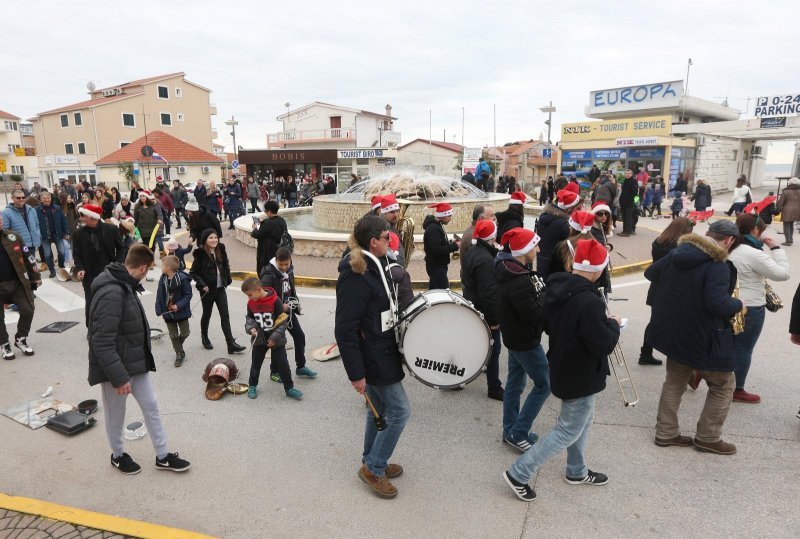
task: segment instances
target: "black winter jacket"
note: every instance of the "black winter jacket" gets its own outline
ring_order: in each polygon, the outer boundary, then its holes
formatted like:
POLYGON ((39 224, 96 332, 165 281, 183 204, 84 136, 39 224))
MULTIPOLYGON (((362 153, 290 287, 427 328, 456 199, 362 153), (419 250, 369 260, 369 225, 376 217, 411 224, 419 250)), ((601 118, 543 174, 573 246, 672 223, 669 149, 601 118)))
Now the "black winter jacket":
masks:
POLYGON ((76 230, 73 236, 73 257, 76 270, 86 272, 84 280, 89 282, 101 273, 109 263, 114 262, 122 263, 127 252, 118 227, 99 221, 95 228, 83 227, 76 230))
POLYGON ((494 265, 497 249, 483 240, 478 239, 467 252, 461 263, 461 278, 464 297, 472 303, 476 309, 484 315, 486 323, 491 326, 498 325, 497 279, 494 269, 494 265))
POLYGON ((517 227, 522 228, 524 225, 524 218, 522 214, 512 209, 507 210, 496 214, 497 222, 497 233, 496 240, 498 244, 500 243, 503 235, 510 230, 517 227))
POLYGON ((260 274, 263 268, 275 257, 282 235, 288 228, 285 220, 281 216, 276 216, 272 218, 265 219, 260 223, 259 227, 252 230, 251 236, 257 240, 257 261, 256 259, 257 272, 260 274))
POLYGON ((620 207, 626 207, 633 206, 635 197, 638 193, 638 183, 634 176, 629 179, 625 179, 620 189, 620 197, 619 201, 620 207))
POLYGON ((229 260, 226 251, 224 244, 219 243, 220 256, 216 263, 203 247, 193 250, 193 261, 190 274, 196 284, 196 288, 201 291, 204 287, 208 286, 211 291, 217 288, 217 279, 218 271, 222 271, 222 282, 225 287, 229 286, 232 282, 229 260))
POLYGON ((450 259, 450 253, 454 252, 459 249, 456 243, 448 240, 442 224, 432 215, 427 215, 423 222, 424 236, 423 234, 425 257, 425 261, 427 265, 436 266, 445 266, 449 265, 450 259))
POLYGON ((285 304, 289 297, 298 297, 295 286, 294 269, 291 264, 287 272, 288 280, 284 285, 283 279, 283 275, 275 264, 275 260, 273 257, 262 269, 259 276, 262 286, 273 288, 277 293, 280 300, 285 304))
POLYGON ((702 211, 711 206, 712 202, 712 197, 710 185, 704 184, 702 185, 697 185, 695 189, 694 198, 694 202, 695 210, 702 211))
POLYGON ((124 265, 119 263, 112 263, 92 283, 92 300, 89 313, 89 370, 88 379, 90 386, 109 381, 116 388, 128 383, 132 376, 156 370, 154 358, 151 351, 150 328, 144 309, 136 293, 144 290, 139 282, 129 275, 124 265))
POLYGON ((367 257, 356 244, 350 242, 351 251, 339 264, 339 275, 336 287, 337 301, 335 319, 335 336, 349 380, 354 381, 365 378, 368 384, 378 386, 390 385, 401 381, 405 375, 402 366, 402 361, 393 330, 382 331, 381 313, 390 309, 390 304, 379 273, 382 269, 378 268, 372 259, 367 257))
POLYGON ((222 231, 220 223, 217 217, 204 206, 200 206, 200 208, 195 219, 190 224, 190 236, 192 240, 199 240, 203 232, 207 229, 213 229, 220 240, 222 237, 222 231))
POLYGON ((193 195, 195 199, 199 206, 203 207, 207 207, 207 188, 204 186, 196 186, 193 191, 193 195))
POLYGON ((800 334, 800 286, 799 284, 797 288, 793 298, 790 317, 789 332, 791 334, 800 334))
POLYGON ((556 273, 548 279, 545 294, 545 330, 549 336, 549 349, 547 353, 550 369, 551 392, 557 397, 564 400, 590 396, 603 390, 606 385, 606 378, 609 374, 608 355, 612 353, 619 339, 620 329, 618 323, 607 316, 606 309, 596 284, 579 275, 568 273, 556 273))
POLYGON ((688 234, 681 237, 676 248, 645 271, 645 277, 653 283, 652 316, 645 333, 645 342, 669 357, 698 370, 723 371, 734 371, 734 359, 732 355, 733 335, 728 319, 742 308, 742 302, 731 297, 736 281, 736 271, 733 265, 725 262, 728 253, 711 239, 694 234, 688 234))
MULTIPOLYGON (((651 247, 651 254, 653 262, 654 263, 666 256, 670 251, 677 247, 677 242, 661 244, 654 240, 651 247)), ((649 287, 646 302, 647 306, 652 306, 652 303, 655 286, 652 282, 649 287)))
POLYGON ((540 344, 544 321, 539 297, 535 289, 531 278, 535 273, 508 254, 501 253, 495 263, 495 272, 498 282, 497 295, 498 315, 501 332, 504 345, 510 350, 523 351, 531 350, 540 344))
POLYGON ((536 231, 541 239, 538 245, 540 250, 537 256, 537 272, 546 280, 548 276, 551 260, 555 248, 558 243, 568 238, 570 229, 568 222, 569 215, 564 211, 553 205, 548 205, 543 212, 537 221, 536 231))

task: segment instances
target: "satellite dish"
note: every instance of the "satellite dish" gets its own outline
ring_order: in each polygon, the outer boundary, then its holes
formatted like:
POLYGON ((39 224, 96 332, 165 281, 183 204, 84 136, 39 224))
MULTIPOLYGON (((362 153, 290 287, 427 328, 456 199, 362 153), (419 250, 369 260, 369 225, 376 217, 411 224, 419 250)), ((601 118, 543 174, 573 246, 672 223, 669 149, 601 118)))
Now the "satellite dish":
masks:
POLYGON ((96 87, 96 85, 91 81, 89 81, 86 86, 88 90, 90 93, 95 91, 96 87))

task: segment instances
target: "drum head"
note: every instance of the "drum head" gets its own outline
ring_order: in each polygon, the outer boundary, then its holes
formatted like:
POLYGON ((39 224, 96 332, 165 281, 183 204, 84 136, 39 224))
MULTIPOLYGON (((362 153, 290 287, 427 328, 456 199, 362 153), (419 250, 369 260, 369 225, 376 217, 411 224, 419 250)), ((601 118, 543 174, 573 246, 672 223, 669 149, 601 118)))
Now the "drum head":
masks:
POLYGON ((427 385, 437 388, 450 389, 463 386, 479 376, 490 356, 491 348, 491 335, 488 327, 478 312, 468 305, 451 301, 436 303, 417 313, 405 326, 401 339, 401 344, 406 364, 411 374, 427 385))

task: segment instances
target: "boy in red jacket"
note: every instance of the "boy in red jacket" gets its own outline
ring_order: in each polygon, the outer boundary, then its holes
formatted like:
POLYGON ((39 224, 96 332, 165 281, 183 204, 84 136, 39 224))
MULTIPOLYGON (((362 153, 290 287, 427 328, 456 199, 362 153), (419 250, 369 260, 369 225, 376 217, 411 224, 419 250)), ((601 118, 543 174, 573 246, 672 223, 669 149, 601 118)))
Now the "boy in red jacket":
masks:
POLYGON ((257 277, 250 277, 243 282, 241 290, 248 297, 245 329, 252 337, 252 362, 249 380, 248 397, 254 400, 257 396, 257 388, 260 371, 268 349, 271 349, 271 370, 279 372, 287 396, 300 401, 303 395, 301 391, 294 387, 289 366, 285 347, 286 343, 285 333, 286 329, 286 324, 278 322, 278 317, 284 313, 284 307, 275 290, 269 287, 263 287, 257 277))

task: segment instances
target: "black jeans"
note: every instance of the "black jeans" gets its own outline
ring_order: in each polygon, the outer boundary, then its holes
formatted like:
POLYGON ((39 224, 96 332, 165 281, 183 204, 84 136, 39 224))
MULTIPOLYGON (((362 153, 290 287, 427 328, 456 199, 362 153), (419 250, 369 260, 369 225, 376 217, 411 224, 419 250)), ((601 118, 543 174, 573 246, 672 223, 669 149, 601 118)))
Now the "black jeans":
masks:
MULTIPOLYGON (((17 304, 19 316, 15 337, 27 337, 30 330, 34 314, 34 305, 29 299, 23 284, 19 279, 0 282, 0 302, 6 303, 17 304)), ((9 340, 4 318, 4 309, 0 309, 0 343, 7 343, 9 340)))
POLYGON ((305 335, 300 325, 296 314, 292 313, 291 322, 291 326, 288 330, 288 332, 291 336, 293 340, 295 353, 295 360, 296 368, 299 369, 305 367, 306 363, 305 350, 306 340, 305 335))
POLYGON ((188 222, 188 219, 185 213, 185 209, 183 208, 175 208, 175 214, 176 224, 177 228, 182 228, 181 221, 181 216, 183 216, 188 222))
POLYGON ((426 271, 429 277, 429 290, 434 289, 449 289, 449 281, 447 272, 448 268, 447 266, 430 265, 426 263, 426 271))
POLYGON ((258 198, 256 197, 250 197, 249 199, 251 203, 252 212, 254 213, 258 213, 259 211, 258 204, 257 206, 258 198))
POLYGON ((637 217, 635 214, 635 209, 633 205, 627 205, 621 207, 622 218, 623 224, 623 233, 627 233, 629 234, 635 232, 635 229, 637 217))
MULTIPOLYGON (((272 348, 270 370, 279 373, 285 390, 289 390, 294 386, 291 375, 291 371, 288 362, 285 346, 272 348)), ((258 386, 260 372, 267 352, 270 349, 265 345, 257 345, 252 347, 251 362, 251 367, 249 379, 249 386, 258 386)))
POLYGON ((233 338, 231 330, 228 303, 226 290, 223 286, 222 288, 209 288, 209 291, 201 297, 202 310, 201 323, 201 336, 207 338, 208 336, 208 328, 214 304, 216 303, 220 317, 222 330, 226 340, 229 345, 233 342, 233 338))

